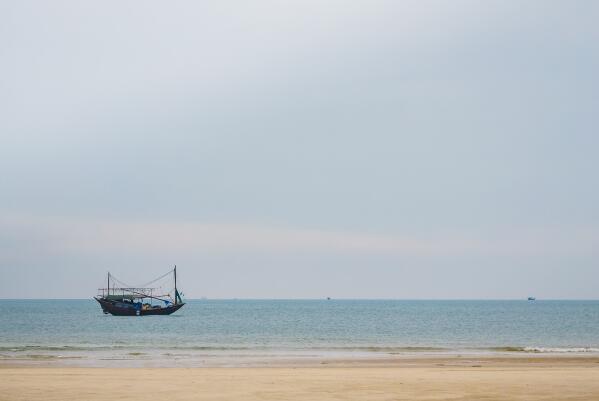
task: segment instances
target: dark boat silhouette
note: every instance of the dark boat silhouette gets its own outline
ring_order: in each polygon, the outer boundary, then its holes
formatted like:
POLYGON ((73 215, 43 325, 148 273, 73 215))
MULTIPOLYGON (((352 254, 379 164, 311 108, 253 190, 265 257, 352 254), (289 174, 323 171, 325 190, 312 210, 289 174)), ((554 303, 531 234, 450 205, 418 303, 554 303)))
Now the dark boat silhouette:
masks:
POLYGON ((177 288, 176 265, 174 269, 154 280, 142 287, 132 287, 128 286, 118 287, 113 286, 115 282, 123 283, 108 272, 107 288, 99 288, 99 295, 94 298, 100 305, 104 313, 119 316, 170 315, 185 305, 177 288), (155 294, 157 288, 147 286, 172 274, 174 278, 174 291, 172 295, 169 291, 165 294, 155 294), (113 287, 111 287, 111 280, 112 279, 113 287))

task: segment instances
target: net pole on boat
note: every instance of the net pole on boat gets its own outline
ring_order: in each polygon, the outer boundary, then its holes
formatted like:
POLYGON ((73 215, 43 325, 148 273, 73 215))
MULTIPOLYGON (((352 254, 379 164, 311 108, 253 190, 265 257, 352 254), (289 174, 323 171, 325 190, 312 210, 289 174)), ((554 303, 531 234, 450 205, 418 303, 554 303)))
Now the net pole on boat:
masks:
POLYGON ((176 268, 176 264, 174 267, 174 275, 175 293, 175 297, 174 304, 177 305, 177 283, 176 268))

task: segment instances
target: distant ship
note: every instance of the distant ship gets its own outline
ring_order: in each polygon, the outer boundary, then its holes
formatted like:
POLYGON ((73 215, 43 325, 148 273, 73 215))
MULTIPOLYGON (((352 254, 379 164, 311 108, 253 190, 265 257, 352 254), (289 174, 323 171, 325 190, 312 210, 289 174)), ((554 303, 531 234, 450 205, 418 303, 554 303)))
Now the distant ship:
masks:
POLYGON ((172 274, 174 278, 174 293, 167 292, 166 294, 156 293, 159 288, 147 287, 115 287, 113 283, 117 282, 122 283, 108 272, 107 287, 98 289, 98 296, 93 297, 100 305, 104 313, 119 316, 169 315, 176 311, 185 305, 177 288, 176 265, 174 269, 145 285, 149 285, 172 274), (113 286, 111 288, 111 278, 113 286))
POLYGON ((536 299, 537 298, 531 296, 526 299, 529 301, 535 301, 536 299))

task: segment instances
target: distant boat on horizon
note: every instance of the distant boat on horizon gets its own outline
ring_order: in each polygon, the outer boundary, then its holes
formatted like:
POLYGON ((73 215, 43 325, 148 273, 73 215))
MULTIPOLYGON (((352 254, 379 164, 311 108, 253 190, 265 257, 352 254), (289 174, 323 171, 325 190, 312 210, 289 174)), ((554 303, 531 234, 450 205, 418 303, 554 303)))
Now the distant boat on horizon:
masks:
POLYGON ((537 299, 534 297, 530 296, 526 299, 529 301, 534 301, 537 299))
POLYGON ((107 288, 100 288, 98 296, 93 297, 100 305, 104 313, 119 316, 169 315, 176 311, 185 305, 177 288, 176 265, 174 269, 161 276, 142 287, 115 287, 113 283, 118 282, 124 284, 118 280, 108 272, 107 283, 107 288), (158 288, 146 287, 166 277, 173 273, 174 281, 174 295, 155 293, 158 288), (113 287, 111 287, 111 280, 112 279, 113 287), (160 301, 156 305, 155 301, 160 301))

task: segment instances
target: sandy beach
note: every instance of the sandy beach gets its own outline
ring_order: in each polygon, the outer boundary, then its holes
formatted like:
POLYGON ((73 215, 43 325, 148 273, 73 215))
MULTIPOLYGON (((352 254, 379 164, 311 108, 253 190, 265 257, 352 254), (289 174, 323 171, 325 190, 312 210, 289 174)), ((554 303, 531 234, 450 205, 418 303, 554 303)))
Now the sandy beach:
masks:
POLYGON ((143 400, 166 399, 173 401, 186 400, 436 400, 599 400, 599 357, 536 357, 511 358, 425 358, 388 361, 329 361, 316 366, 213 368, 83 368, 5 365, 0 367, 0 401, 33 400, 60 401, 79 400, 143 400))

